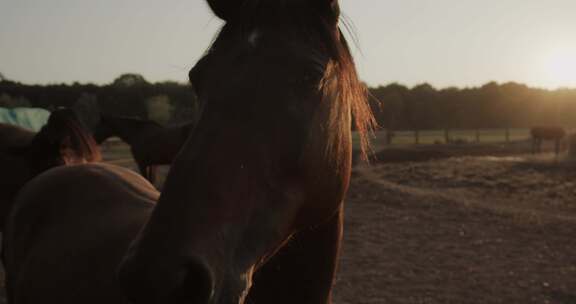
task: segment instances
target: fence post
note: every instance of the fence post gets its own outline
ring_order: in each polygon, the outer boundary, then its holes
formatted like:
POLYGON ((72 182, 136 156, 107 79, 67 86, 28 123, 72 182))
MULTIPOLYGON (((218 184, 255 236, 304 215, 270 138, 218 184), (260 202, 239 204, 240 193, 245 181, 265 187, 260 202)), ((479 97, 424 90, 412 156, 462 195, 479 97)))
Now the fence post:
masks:
POLYGON ((446 144, 450 143, 450 130, 447 128, 444 129, 444 134, 445 142, 446 144))
POLYGON ((419 134, 419 130, 417 128, 415 131, 414 129, 415 143, 416 144, 418 145, 420 142, 419 134))
POLYGON ((386 129, 386 144, 388 145, 392 145, 392 143, 394 135, 394 131, 390 128, 387 128, 389 129, 386 129))
POLYGON ((476 128, 475 131, 476 143, 480 143, 480 129, 476 128))
POLYGON ((506 142, 509 143, 510 141, 510 130, 507 126, 507 128, 505 128, 505 134, 506 142))

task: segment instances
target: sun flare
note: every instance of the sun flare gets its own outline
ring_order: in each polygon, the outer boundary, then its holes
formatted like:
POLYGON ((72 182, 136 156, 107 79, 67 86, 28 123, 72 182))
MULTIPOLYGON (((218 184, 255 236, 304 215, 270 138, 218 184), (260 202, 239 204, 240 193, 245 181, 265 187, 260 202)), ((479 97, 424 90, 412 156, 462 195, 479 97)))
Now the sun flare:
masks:
POLYGON ((557 48, 549 52, 549 53, 546 57, 544 64, 544 80, 548 87, 576 87, 576 46, 571 48, 567 47, 561 48, 557 48))

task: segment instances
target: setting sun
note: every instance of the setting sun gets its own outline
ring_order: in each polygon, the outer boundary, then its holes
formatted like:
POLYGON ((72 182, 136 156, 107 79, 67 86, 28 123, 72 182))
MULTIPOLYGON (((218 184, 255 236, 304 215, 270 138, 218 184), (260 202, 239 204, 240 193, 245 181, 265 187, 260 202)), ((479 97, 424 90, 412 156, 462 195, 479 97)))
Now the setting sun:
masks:
POLYGON ((547 55, 544 60, 544 66, 543 83, 544 81, 548 87, 568 87, 576 85, 576 46, 574 47, 567 47, 552 49, 547 55))

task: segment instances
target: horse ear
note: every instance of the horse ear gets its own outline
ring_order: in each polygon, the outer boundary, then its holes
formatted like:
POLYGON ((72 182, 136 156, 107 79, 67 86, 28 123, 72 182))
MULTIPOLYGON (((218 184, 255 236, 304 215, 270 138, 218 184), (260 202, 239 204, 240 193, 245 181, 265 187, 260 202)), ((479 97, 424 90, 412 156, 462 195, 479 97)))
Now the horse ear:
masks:
POLYGON ((217 16, 225 21, 229 21, 233 18, 236 13, 238 13, 244 1, 242 0, 207 0, 208 4, 213 12, 217 16))
POLYGON ((337 0, 313 0, 316 7, 320 12, 322 16, 323 15, 330 18, 331 20, 332 18, 334 22, 337 22, 340 16, 340 12, 339 1, 337 0))

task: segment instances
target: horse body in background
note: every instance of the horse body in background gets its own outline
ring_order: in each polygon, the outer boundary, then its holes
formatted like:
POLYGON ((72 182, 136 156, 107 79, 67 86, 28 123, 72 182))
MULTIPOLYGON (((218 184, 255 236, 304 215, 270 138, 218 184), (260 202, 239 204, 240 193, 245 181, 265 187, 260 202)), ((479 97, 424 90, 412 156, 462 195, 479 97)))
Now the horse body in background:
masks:
POLYGON ((28 146, 32 141, 36 133, 30 130, 14 125, 10 124, 0 123, 0 150, 4 150, 9 149, 15 147, 21 147, 28 146))
POLYGON ((57 110, 52 113, 44 127, 37 133, 17 126, 6 124, 0 124, 0 227, 3 227, 4 219, 9 211, 14 197, 23 185, 40 173, 57 166, 100 161, 101 157, 96 144, 88 132, 83 129, 71 110, 57 110))
POLYGON ((171 164, 190 132, 193 126, 191 123, 176 127, 164 127, 153 121, 133 118, 102 116, 100 122, 96 127, 94 131, 94 137, 99 144, 113 136, 117 136, 129 145, 134 159, 142 175, 153 184, 156 179, 157 166, 171 164))
POLYGON ((365 89, 358 79, 350 51, 338 27, 339 8, 336 0, 241 1, 207 0, 210 7, 226 23, 208 52, 190 72, 190 78, 203 105, 202 116, 174 161, 161 195, 146 181, 128 170, 106 164, 92 164, 57 168, 38 176, 20 192, 8 223, 4 241, 8 296, 12 304, 48 302, 69 303, 124 303, 128 300, 134 304, 173 303, 224 304, 252 303, 298 304, 329 304, 342 233, 343 203, 349 184, 352 153, 352 116, 365 146, 366 133, 374 121, 365 98, 365 89))
POLYGON ((543 126, 538 127, 532 127, 530 131, 532 139, 532 153, 540 153, 542 150, 542 145, 544 141, 549 140, 554 141, 555 145, 555 151, 556 157, 559 153, 562 139, 566 136, 566 132, 564 128, 560 127, 553 126, 549 127, 543 126))

